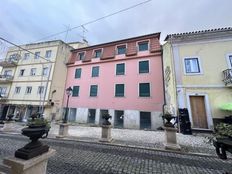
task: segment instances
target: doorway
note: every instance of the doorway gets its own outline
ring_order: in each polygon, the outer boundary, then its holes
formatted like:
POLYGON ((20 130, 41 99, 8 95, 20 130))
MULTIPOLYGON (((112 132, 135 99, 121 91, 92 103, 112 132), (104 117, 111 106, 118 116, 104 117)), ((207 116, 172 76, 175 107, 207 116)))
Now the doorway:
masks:
POLYGON ((206 112, 205 101, 205 96, 190 96, 190 103, 192 119, 192 127, 195 128, 208 129, 208 125, 206 112))
POLYGON ((123 128, 124 116, 124 111, 122 110, 115 110, 115 114, 114 125, 115 128, 123 128))
POLYGON ((140 129, 151 129, 151 112, 140 112, 140 129))
POLYGON ((88 123, 95 124, 95 121, 96 109, 89 109, 88 114, 88 123))

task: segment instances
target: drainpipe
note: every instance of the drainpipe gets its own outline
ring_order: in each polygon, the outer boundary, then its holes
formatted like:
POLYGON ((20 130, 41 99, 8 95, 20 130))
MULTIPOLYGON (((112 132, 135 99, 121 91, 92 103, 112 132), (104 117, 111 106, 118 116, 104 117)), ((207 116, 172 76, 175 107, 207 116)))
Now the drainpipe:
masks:
POLYGON ((164 104, 162 106, 162 111, 164 116, 164 107, 166 104, 165 88, 164 75, 164 69, 163 56, 163 47, 161 44, 161 57, 162 71, 163 87, 164 92, 163 90, 164 104))

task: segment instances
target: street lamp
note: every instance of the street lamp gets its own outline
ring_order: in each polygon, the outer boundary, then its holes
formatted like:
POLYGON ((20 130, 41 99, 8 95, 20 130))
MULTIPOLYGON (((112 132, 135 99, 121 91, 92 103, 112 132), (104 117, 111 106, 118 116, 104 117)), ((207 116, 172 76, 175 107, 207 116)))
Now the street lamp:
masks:
POLYGON ((66 90, 66 93, 68 97, 67 100, 66 108, 65 112, 65 116, 63 120, 63 123, 67 123, 68 117, 67 118, 68 114, 68 108, 69 98, 72 93, 72 90, 74 90, 70 87, 69 86, 66 90))

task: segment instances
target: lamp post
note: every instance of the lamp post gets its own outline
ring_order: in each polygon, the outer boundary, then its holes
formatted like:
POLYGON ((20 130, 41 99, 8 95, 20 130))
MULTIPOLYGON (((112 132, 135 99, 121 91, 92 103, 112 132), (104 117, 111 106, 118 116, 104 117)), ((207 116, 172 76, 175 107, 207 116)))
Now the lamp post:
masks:
POLYGON ((68 108, 69 98, 72 93, 72 89, 73 88, 69 87, 66 89, 66 93, 68 98, 67 97, 67 102, 66 106, 65 115, 63 121, 63 123, 67 123, 68 117, 68 108))

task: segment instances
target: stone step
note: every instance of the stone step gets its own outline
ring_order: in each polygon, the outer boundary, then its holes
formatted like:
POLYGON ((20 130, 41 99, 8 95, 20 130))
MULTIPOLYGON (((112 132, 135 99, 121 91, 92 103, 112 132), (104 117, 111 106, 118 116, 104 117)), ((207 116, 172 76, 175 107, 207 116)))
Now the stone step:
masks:
POLYGON ((0 174, 10 174, 11 172, 11 168, 8 166, 1 163, 0 164, 0 174))

